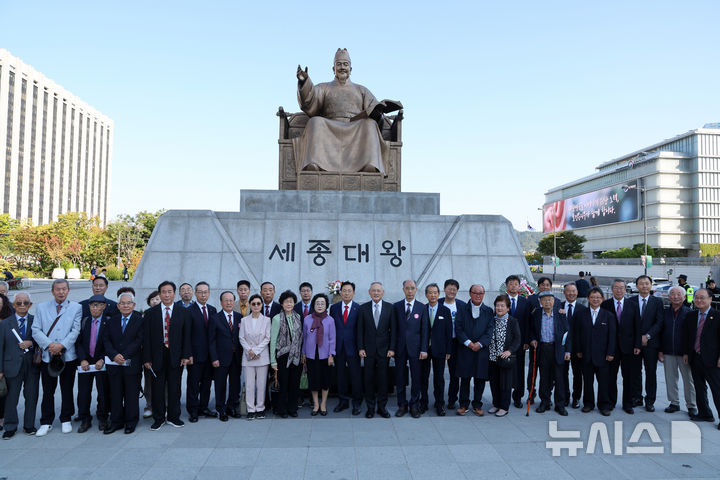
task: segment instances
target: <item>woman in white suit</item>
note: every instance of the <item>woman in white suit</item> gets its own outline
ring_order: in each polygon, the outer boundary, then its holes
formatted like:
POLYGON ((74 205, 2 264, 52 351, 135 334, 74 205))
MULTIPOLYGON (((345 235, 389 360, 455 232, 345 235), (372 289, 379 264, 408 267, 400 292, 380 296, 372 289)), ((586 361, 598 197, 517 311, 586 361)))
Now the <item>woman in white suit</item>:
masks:
POLYGON ((265 397, 266 385, 270 360, 269 347, 271 336, 271 319, 261 314, 263 302, 261 296, 256 294, 250 297, 249 302, 251 314, 241 319, 239 331, 239 340, 243 348, 243 371, 245 376, 246 394, 246 400, 248 412, 248 420, 265 418, 265 397))

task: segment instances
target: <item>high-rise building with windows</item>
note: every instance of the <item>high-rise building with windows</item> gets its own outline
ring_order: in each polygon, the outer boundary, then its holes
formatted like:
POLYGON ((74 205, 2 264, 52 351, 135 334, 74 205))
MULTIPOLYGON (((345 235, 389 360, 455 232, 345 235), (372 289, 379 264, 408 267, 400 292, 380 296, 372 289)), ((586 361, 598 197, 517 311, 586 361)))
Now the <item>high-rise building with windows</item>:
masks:
POLYGON ((45 224, 55 220, 59 214, 76 211, 99 217, 103 225, 107 220, 109 203, 114 127, 112 120, 4 49, 0 49, 0 145, 4 146, 0 157, 4 170, 3 193, 0 197, 0 213, 5 213, 16 219, 29 219, 35 224, 45 224))

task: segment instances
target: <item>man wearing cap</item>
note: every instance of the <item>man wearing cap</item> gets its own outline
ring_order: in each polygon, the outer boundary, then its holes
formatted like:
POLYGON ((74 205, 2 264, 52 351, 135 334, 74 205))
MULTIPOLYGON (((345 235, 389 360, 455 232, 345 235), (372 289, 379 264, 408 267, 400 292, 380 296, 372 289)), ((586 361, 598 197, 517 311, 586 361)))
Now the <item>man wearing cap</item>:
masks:
POLYGON ((104 361, 105 353, 102 338, 105 328, 105 322, 107 318, 104 314, 107 299, 103 295, 95 294, 88 301, 90 315, 82 318, 80 331, 76 344, 78 359, 82 371, 78 375, 78 391, 77 395, 78 415, 82 423, 77 433, 84 433, 91 427, 92 417, 90 413, 93 385, 94 380, 97 391, 97 403, 96 412, 99 430, 105 430, 110 409, 109 392, 109 385, 104 361))
POLYGON ((103 339, 108 358, 113 362, 107 366, 110 382, 112 411, 110 423, 105 430, 104 434, 110 434, 124 427, 127 435, 135 430, 139 417, 139 393, 142 370, 142 359, 141 350, 144 332, 143 319, 140 313, 134 311, 135 305, 134 296, 127 291, 119 296, 118 308, 119 312, 107 321, 103 339))
POLYGON ((689 307, 693 305, 694 289, 687 282, 687 275, 682 274, 677 277, 679 287, 680 286, 685 290, 686 296, 684 303, 685 307, 689 307))
POLYGON ((19 423, 17 409, 17 405, 22 391, 24 395, 24 419, 23 430, 30 435, 35 434, 36 428, 34 427, 39 390, 40 369, 32 363, 33 351, 32 325, 34 320, 34 315, 27 314, 32 303, 28 293, 22 292, 15 295, 13 305, 15 309, 15 313, 0 323, 0 378, 5 378, 8 388, 5 410, 3 439, 11 439, 15 434, 19 423))
POLYGON ((38 305, 32 327, 32 337, 42 352, 41 378, 43 390, 43 396, 41 406, 41 425, 35 436, 45 436, 51 430, 55 415, 54 397, 59 378, 62 399, 60 417, 63 433, 72 433, 72 425, 71 421, 74 410, 73 392, 77 365, 77 355, 75 345, 81 326, 82 308, 79 303, 66 300, 69 293, 69 282, 64 279, 57 279, 53 281, 51 292, 55 299, 38 305), (54 366, 64 362, 64 368, 59 371, 54 366))

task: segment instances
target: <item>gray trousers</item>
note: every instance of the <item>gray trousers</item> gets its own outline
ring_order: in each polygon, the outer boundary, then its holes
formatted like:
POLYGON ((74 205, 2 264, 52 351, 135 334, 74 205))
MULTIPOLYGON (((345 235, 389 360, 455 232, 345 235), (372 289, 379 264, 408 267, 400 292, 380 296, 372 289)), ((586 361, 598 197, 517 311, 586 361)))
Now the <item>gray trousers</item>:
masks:
POLYGON ((692 378, 691 369, 689 364, 684 364, 680 355, 664 355, 664 368, 667 393, 667 397, 671 404, 678 406, 680 405, 678 383, 679 379, 678 370, 682 376, 683 386, 686 406, 688 409, 692 408, 696 408, 696 397, 695 386, 692 378))
POLYGON ((4 423, 4 429, 7 431, 13 431, 17 430, 19 421, 17 407, 22 390, 25 402, 24 409, 24 428, 34 428, 39 392, 40 369, 32 363, 32 352, 25 354, 19 371, 17 376, 11 378, 6 377, 8 392, 6 400, 4 423))

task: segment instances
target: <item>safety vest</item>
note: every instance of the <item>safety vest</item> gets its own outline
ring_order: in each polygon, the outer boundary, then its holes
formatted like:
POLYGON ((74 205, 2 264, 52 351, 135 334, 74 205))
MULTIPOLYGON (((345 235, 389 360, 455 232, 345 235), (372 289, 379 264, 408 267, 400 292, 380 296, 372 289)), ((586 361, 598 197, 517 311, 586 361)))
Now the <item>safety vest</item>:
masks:
POLYGON ((694 289, 688 284, 687 283, 685 287, 686 291, 686 301, 689 305, 693 303, 694 293, 694 289))

